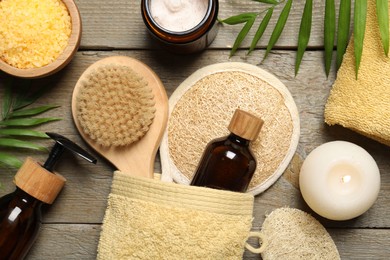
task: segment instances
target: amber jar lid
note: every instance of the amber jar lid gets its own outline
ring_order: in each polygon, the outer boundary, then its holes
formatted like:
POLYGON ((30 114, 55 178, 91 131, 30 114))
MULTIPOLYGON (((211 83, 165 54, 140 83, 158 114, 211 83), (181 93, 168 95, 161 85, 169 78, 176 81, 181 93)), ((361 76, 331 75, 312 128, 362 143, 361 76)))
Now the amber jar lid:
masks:
POLYGON ((245 111, 238 109, 237 108, 232 118, 228 127, 229 131, 234 134, 240 137, 251 141, 256 139, 260 132, 262 126, 264 122, 263 120, 245 111))
POLYGON ((48 204, 52 204, 66 182, 65 178, 58 174, 53 173, 47 170, 37 163, 32 158, 28 157, 24 163, 15 176, 14 181, 15 185, 33 197, 43 202, 48 204))

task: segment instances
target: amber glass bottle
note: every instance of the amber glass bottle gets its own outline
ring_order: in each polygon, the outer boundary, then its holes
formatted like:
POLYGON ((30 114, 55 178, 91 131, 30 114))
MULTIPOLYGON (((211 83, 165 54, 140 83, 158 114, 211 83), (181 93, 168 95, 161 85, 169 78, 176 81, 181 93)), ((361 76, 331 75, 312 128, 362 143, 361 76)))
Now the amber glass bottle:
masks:
POLYGON ((28 194, 21 189, 17 188, 14 192, 5 196, 0 199, 0 234, 7 234, 7 236, 1 236, 0 239, 1 250, 0 255, 0 259, 22 259, 24 258, 34 242, 39 230, 41 223, 41 207, 43 203, 28 194), (16 230, 23 230, 23 232, 13 232, 16 230), (24 239, 26 238, 32 238, 30 239, 24 239))
POLYGON ((0 199, 0 259, 23 259, 36 239, 41 223, 41 207, 44 203, 51 204, 55 199, 64 185, 66 180, 62 176, 52 173, 45 169, 39 164, 29 157, 21 167, 16 175, 14 180, 17 187, 14 192, 5 196, 0 199))
POLYGON ((252 178, 257 165, 256 160, 249 147, 250 142, 256 139, 260 131, 263 124, 262 120, 242 110, 237 109, 234 114, 228 127, 231 133, 227 136, 213 140, 208 144, 203 154, 193 179, 192 178, 191 185, 241 192, 245 192, 252 178))
POLYGON ((96 163, 96 159, 90 155, 80 147, 64 137, 60 135, 52 133, 46 133, 57 142, 56 143, 50 153, 48 158, 43 165, 28 157, 15 176, 14 181, 17 188, 14 192, 0 198, 0 259, 14 260, 23 259, 26 255, 36 239, 41 225, 41 206, 44 204, 52 204, 63 187, 66 181, 66 179, 53 171, 55 165, 65 150, 69 150, 90 162, 96 163))

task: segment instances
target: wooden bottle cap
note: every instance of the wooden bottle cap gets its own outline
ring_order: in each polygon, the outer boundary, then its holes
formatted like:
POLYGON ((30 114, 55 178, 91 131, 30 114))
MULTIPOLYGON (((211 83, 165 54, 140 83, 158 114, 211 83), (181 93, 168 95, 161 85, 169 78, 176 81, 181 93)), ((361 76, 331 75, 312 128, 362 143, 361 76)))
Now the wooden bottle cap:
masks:
POLYGON ((43 202, 48 204, 52 204, 66 182, 65 178, 58 174, 53 173, 47 170, 40 165, 36 162, 29 156, 17 173, 14 178, 15 185, 30 195, 39 200, 43 202))
POLYGON ((232 118, 228 127, 229 131, 234 134, 240 137, 251 141, 256 139, 260 132, 262 126, 264 122, 263 120, 245 111, 238 109, 237 108, 232 118))

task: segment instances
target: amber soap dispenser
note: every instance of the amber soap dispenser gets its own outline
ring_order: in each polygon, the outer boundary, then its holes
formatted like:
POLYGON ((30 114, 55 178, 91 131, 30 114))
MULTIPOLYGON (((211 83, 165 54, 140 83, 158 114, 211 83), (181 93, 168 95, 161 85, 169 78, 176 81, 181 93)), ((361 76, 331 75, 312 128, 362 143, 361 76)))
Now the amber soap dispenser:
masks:
POLYGON ((190 185, 241 192, 246 191, 253 176, 257 164, 256 160, 249 147, 251 141, 255 140, 258 136, 263 124, 263 120, 243 110, 237 109, 232 118, 228 127, 230 134, 227 136, 212 140, 206 147, 190 185))
POLYGON ((14 192, 0 198, 0 259, 23 259, 26 255, 37 237, 41 222, 41 206, 44 204, 52 204, 66 182, 66 179, 53 171, 55 165, 65 150, 68 150, 80 156, 90 162, 96 163, 96 159, 90 155, 80 147, 63 136, 53 133, 46 134, 56 141, 44 165, 38 163, 29 157, 26 160, 15 176, 14 181, 16 188, 14 192))

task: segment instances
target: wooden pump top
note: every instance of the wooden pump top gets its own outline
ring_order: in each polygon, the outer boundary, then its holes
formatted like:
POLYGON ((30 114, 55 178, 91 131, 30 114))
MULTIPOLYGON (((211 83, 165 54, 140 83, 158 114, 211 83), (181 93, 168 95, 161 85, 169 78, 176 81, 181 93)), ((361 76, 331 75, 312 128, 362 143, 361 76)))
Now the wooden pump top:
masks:
POLYGON ((255 140, 258 136, 260 132, 262 126, 264 122, 263 120, 245 111, 238 109, 237 108, 232 118, 228 127, 229 131, 238 136, 245 139, 250 141, 255 140))
POLYGON ((66 179, 60 175, 49 171, 44 168, 30 157, 28 157, 24 163, 15 176, 14 181, 15 185, 30 195, 39 200, 43 202, 48 204, 52 204, 59 193, 62 189, 66 181, 66 179))

